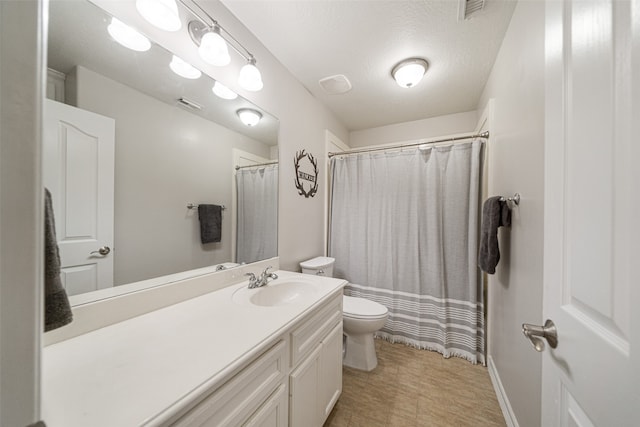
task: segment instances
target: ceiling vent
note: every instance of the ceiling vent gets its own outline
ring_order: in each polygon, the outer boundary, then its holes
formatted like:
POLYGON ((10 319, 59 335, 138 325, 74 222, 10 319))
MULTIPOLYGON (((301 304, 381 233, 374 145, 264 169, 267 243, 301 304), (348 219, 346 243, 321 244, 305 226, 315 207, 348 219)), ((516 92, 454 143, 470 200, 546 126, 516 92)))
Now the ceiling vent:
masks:
POLYGON ((183 97, 177 100, 177 104, 188 109, 195 110, 202 110, 202 106, 194 102, 183 97))
POLYGON ((342 94, 347 92, 351 90, 352 86, 350 82, 345 75, 335 75, 328 77, 319 80, 319 84, 326 93, 331 95, 342 94))
POLYGON ((477 14, 483 9, 485 0, 459 0, 458 21, 466 20, 477 14))

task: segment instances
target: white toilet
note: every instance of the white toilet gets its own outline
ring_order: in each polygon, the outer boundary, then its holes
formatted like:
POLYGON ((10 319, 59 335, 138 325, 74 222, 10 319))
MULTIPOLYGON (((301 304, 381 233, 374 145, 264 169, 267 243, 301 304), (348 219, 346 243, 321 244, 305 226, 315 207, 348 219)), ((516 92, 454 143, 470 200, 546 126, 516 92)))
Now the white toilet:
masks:
MULTIPOLYGON (((343 332, 346 337, 345 355, 343 361, 344 366, 366 371, 372 371, 377 365, 377 360, 373 336, 375 332, 383 327, 388 316, 388 309, 381 304, 367 299, 347 296, 343 296, 343 332)), ((329 257, 317 257, 300 263, 302 273, 333 277, 333 266, 336 259, 329 257)))

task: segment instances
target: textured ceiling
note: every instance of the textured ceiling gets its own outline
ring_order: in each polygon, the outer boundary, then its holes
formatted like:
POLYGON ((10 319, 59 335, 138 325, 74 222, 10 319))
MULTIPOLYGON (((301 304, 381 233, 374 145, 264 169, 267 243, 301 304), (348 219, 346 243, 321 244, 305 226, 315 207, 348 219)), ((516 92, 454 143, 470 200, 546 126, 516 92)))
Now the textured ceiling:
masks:
POLYGON ((486 0, 484 9, 469 20, 458 22, 458 0, 423 1, 309 0, 285 1, 263 0, 222 0, 226 7, 255 34, 280 62, 343 122, 349 130, 357 130, 454 113, 474 110, 487 80, 515 6, 514 0, 486 0), (428 60, 430 67, 422 82, 410 90, 399 87, 389 73, 396 63, 408 57, 422 57, 428 60), (336 74, 346 74, 354 88, 346 94, 328 95, 320 87, 318 80, 336 74))

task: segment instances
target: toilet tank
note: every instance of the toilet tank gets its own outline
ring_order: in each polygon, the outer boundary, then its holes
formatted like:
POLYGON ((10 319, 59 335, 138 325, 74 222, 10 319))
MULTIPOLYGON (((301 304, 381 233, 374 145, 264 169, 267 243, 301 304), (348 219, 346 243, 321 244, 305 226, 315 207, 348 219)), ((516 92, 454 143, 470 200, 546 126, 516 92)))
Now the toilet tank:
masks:
POLYGON ((329 277, 333 277, 333 268, 335 259, 330 257, 318 257, 299 263, 302 270, 302 273, 309 274, 325 276, 329 277))

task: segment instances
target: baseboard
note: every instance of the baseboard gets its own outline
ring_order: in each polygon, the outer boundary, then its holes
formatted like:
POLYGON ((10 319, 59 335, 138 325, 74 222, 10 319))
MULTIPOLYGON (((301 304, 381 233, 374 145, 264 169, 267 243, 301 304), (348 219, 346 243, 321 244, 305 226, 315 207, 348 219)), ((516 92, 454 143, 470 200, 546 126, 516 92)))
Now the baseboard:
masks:
POLYGON ((488 371, 500 406, 506 423, 508 427, 519 427, 517 420, 500 379, 498 372, 491 356, 489 354, 488 359, 488 371))

